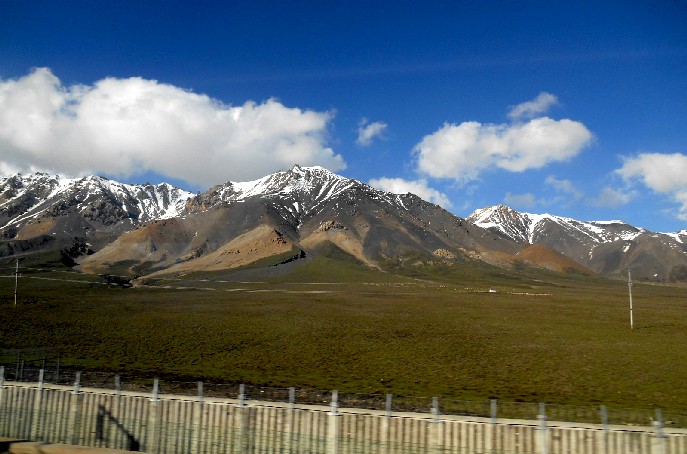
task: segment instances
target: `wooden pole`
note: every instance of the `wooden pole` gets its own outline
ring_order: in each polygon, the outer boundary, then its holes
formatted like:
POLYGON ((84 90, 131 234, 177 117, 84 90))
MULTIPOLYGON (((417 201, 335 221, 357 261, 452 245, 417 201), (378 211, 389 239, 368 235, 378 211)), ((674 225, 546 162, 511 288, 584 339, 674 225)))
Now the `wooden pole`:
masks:
POLYGON ((630 313, 630 320, 631 328, 632 330, 634 326, 633 319, 633 311, 632 290, 632 286, 631 273, 629 267, 628 269, 628 289, 629 293, 630 313))
POLYGON ((14 302, 14 306, 16 309, 17 304, 17 300, 18 280, 18 275, 19 261, 17 258, 16 262, 15 279, 15 283, 14 302))

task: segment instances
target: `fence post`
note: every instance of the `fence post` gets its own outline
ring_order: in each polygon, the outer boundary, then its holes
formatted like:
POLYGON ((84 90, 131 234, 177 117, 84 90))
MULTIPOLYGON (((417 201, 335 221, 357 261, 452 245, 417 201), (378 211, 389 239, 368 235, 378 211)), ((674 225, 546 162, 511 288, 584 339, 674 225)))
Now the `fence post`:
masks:
POLYGON ((497 399, 490 399, 490 423, 487 429, 487 433, 486 448, 488 452, 493 452, 496 447, 496 431, 498 430, 497 425, 497 399))
POLYGON ((245 391, 245 384, 240 384, 239 389, 239 397, 238 395, 239 401, 239 406, 241 407, 245 406, 245 398, 246 400, 245 391))
POLYGON ((4 419, 4 415, 8 413, 4 409, 4 404, 5 390, 4 392, 5 384, 5 367, 0 364, 0 431, 5 427, 3 419, 4 419))
POLYGON ((293 445, 293 440, 294 436, 293 432, 294 428, 295 408, 295 387, 289 387, 289 404, 287 412, 284 430, 285 434, 285 445, 286 453, 290 454, 294 452, 293 445))
POLYGON ((652 441, 651 452, 653 453, 664 454, 666 451, 666 447, 667 437, 664 431, 662 411, 659 407, 655 411, 656 418, 654 424, 656 431, 655 435, 652 441))
POLYGON ((145 448, 145 452, 156 453, 160 451, 160 444, 159 440, 160 436, 159 430, 160 424, 160 413, 159 390, 159 379, 155 377, 151 398, 149 402, 149 418, 147 434, 147 445, 145 448))
POLYGON ((600 416, 601 422, 603 429, 602 435, 597 443, 597 452, 606 454, 608 452, 609 438, 609 434, 608 411, 605 405, 600 405, 600 416))
MULTIPOLYGON (((120 375, 116 374, 114 377, 115 398, 113 403, 114 413, 117 417, 123 420, 128 417, 128 413, 123 410, 126 408, 126 400, 122 399, 121 389, 122 390, 120 375)), ((128 449, 133 450, 134 444, 139 442, 138 440, 134 441, 134 437, 125 433, 123 434, 115 432, 114 439, 116 443, 120 443, 122 438, 125 437, 126 441, 124 446, 128 449)))
POLYGON ((386 394, 385 415, 384 419, 382 420, 381 435, 381 441, 383 448, 383 454, 390 454, 390 436, 393 398, 393 394, 386 394))
POLYGON ((249 436, 249 408, 246 404, 245 384, 240 384, 239 389, 239 394, 238 398, 239 402, 237 410, 236 410, 238 414, 240 427, 239 436, 239 446, 240 452, 248 452, 250 443, 249 436))
POLYGON ((546 413, 545 403, 539 403, 539 413, 538 417, 539 423, 538 429, 540 432, 540 454, 548 454, 548 431, 546 413))
POLYGON ((194 412, 193 410, 194 417, 192 425, 192 436, 189 441, 189 452, 194 452, 202 453, 202 441, 204 438, 204 434, 202 433, 204 425, 204 389, 202 381, 197 381, 197 400, 194 406, 194 412), (195 440, 195 450, 192 446, 193 440, 195 440))
POLYGON ((73 394, 78 394, 80 391, 80 380, 81 372, 76 372, 75 376, 75 380, 73 386, 73 394))
POLYGON ((440 418, 440 412, 439 401, 438 397, 432 397, 432 407, 431 411, 432 417, 432 423, 430 426, 430 436, 429 440, 430 446, 430 452, 440 452, 440 447, 441 433, 440 433, 442 426, 440 418))
POLYGON ((56 365, 56 369, 54 381, 55 384, 59 384, 60 366, 61 361, 61 357, 59 356, 58 356, 56 365))
POLYGON ((70 399, 69 418, 69 422, 68 427, 69 433, 67 438, 70 444, 75 445, 79 445, 81 408, 82 394, 80 391, 80 382, 81 372, 76 372, 72 394, 70 399))
POLYGON ((44 369, 40 369, 39 374, 37 393, 34 401, 33 410, 31 418, 31 425, 30 436, 33 441, 42 441, 41 430, 41 411, 43 396, 44 369))
POLYGON ((327 452, 329 454, 337 454, 338 452, 339 433, 338 406, 338 390, 334 390, 332 393, 332 397, 328 421, 328 429, 327 452))

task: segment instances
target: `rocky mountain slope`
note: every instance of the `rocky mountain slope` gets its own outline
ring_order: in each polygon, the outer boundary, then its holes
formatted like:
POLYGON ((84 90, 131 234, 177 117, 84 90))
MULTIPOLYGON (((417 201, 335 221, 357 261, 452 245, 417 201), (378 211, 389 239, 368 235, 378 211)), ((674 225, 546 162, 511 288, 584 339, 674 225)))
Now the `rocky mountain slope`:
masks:
POLYGON ((233 268, 270 257, 283 261, 315 254, 324 245, 333 245, 365 264, 376 267, 385 259, 399 257, 412 252, 441 260, 446 255, 482 255, 489 259, 497 259, 499 255, 509 256, 518 250, 513 241, 496 240, 490 232, 473 226, 448 212, 411 194, 399 195, 379 191, 358 181, 341 177, 322 168, 296 166, 288 171, 279 172, 255 181, 220 185, 189 200, 181 216, 163 221, 142 224, 136 229, 122 235, 104 249, 81 261, 84 270, 95 271, 122 264, 135 264, 131 268, 138 272, 153 273, 172 273, 233 268))
POLYGON ((73 247, 79 249, 100 248, 122 233, 129 230, 146 221, 176 217, 184 210, 187 201, 193 194, 167 184, 151 185, 131 185, 119 183, 102 177, 91 176, 79 179, 68 179, 42 173, 27 175, 18 174, 0 179, 0 239, 0 256, 29 254, 39 249, 73 247))
POLYGON ((521 213, 501 205, 476 211, 465 220, 411 194, 400 195, 379 191, 359 181, 345 178, 318 167, 294 167, 251 182, 228 182, 196 195, 165 184, 127 185, 99 177, 68 179, 44 174, 16 175, 0 179, 0 257, 23 258, 52 251, 70 266, 78 265, 83 271, 150 275, 229 269, 257 263, 268 264, 290 263, 325 251, 340 250, 370 267, 382 267, 390 261, 412 260, 416 263, 459 263, 469 257, 501 266, 517 266, 524 263, 560 271, 617 275, 632 267, 634 276, 662 280, 678 265, 687 266, 687 231, 670 234, 653 233, 618 221, 584 222, 558 216, 521 213))
POLYGON ((522 244, 542 245, 567 257, 601 274, 621 274, 631 267, 635 275, 649 279, 662 280, 668 277, 674 266, 687 263, 687 231, 672 233, 657 233, 629 225, 621 221, 593 221, 585 222, 554 215, 522 213, 503 205, 498 205, 477 210, 467 218, 471 222, 496 234, 522 244))
POLYGON ((0 179, 0 225, 4 230, 13 229, 19 234, 22 228, 39 220, 66 217, 76 213, 86 224, 90 223, 100 229, 110 226, 114 229, 127 229, 119 224, 125 221, 131 224, 178 216, 185 207, 186 201, 194 195, 168 184, 150 185, 132 185, 119 183, 102 177, 92 176, 79 179, 67 179, 42 173, 29 175, 20 174, 0 179))

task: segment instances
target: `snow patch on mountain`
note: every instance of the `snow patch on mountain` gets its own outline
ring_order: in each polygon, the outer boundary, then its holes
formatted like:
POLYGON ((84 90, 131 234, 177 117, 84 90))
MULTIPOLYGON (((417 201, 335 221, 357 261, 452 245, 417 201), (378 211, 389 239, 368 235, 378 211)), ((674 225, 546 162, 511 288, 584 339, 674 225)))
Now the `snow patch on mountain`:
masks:
POLYGON ((347 191, 364 187, 372 191, 377 191, 356 180, 342 177, 318 166, 308 167, 302 167, 297 165, 287 171, 280 171, 256 180, 244 182, 230 182, 211 188, 209 192, 210 196, 205 198, 210 205, 221 203, 226 204, 239 203, 253 197, 257 197, 267 200, 281 201, 280 206, 290 212, 294 217, 317 213, 319 208, 323 206, 329 201, 338 197, 347 191))
POLYGON ((125 184, 97 176, 74 179, 40 173, 26 175, 21 174, 0 178, 0 227, 8 225, 18 226, 28 221, 70 210, 84 214, 98 211, 105 205, 113 206, 140 222, 176 217, 182 213, 187 201, 193 194, 165 183, 156 185, 146 184, 125 184))
POLYGON ((676 242, 681 243, 687 243, 687 230, 681 230, 681 231, 674 233, 664 233, 664 235, 668 236, 674 239, 676 242))
POLYGON ((648 233, 645 229, 634 227, 618 220, 608 221, 580 221, 570 218, 548 214, 521 213, 504 205, 499 205, 476 210, 467 219, 480 227, 498 231, 513 240, 533 244, 555 226, 562 229, 579 238, 586 238, 591 242, 600 244, 618 241, 631 241, 643 234, 648 233))

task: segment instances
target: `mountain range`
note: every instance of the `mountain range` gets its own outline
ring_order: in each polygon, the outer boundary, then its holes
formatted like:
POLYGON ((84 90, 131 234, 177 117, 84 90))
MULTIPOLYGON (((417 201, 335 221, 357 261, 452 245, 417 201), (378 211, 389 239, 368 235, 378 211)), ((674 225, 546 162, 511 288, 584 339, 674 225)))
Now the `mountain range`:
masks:
POLYGON ((617 221, 584 222, 558 216, 521 213, 502 205, 480 209, 463 219, 414 195, 383 192, 358 181, 340 176, 322 168, 295 166, 254 181, 224 183, 197 195, 166 184, 128 185, 93 175, 76 180, 41 173, 0 177, 0 257, 25 259, 59 254, 61 262, 87 272, 153 276, 239 268, 249 266, 287 264, 336 250, 367 266, 382 269, 392 261, 410 261, 418 266, 431 263, 454 264, 477 259, 501 267, 515 267, 525 264, 559 271, 620 276, 629 267, 636 277, 665 281, 676 267, 687 266, 687 232, 655 233, 617 221))
POLYGON ((687 229, 674 233, 656 233, 615 220, 611 221, 580 221, 569 218, 547 214, 520 213, 504 205, 499 205, 478 210, 471 214, 467 219, 476 225, 523 245, 536 245, 545 247, 573 260, 599 274, 610 275, 619 274, 628 269, 635 270, 637 275, 648 279, 663 280, 669 277, 674 267, 685 264, 687 257, 687 229))

